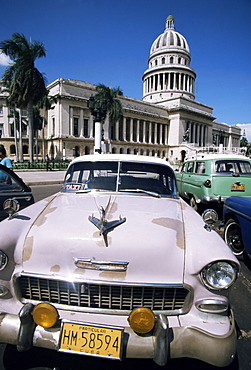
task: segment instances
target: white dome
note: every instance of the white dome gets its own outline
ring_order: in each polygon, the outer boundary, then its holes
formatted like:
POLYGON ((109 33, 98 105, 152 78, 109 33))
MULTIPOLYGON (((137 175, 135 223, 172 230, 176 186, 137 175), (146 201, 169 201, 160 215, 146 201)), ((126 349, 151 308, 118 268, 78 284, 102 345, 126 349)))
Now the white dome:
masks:
POLYGON ((177 32, 174 27, 174 17, 171 15, 169 15, 166 20, 166 28, 164 32, 156 38, 156 39, 153 43, 150 50, 150 55, 156 52, 177 49, 185 51, 188 53, 190 53, 189 47, 187 42, 184 36, 177 32))
POLYGON ((174 17, 170 14, 166 19, 166 28, 164 32, 156 38, 151 47, 150 51, 150 55, 148 59, 148 68, 143 75, 143 100, 158 104, 159 103, 163 104, 164 102, 177 97, 185 97, 194 100, 194 86, 196 75, 195 71, 190 67, 191 57, 188 44, 184 36, 177 32, 174 27, 174 17))

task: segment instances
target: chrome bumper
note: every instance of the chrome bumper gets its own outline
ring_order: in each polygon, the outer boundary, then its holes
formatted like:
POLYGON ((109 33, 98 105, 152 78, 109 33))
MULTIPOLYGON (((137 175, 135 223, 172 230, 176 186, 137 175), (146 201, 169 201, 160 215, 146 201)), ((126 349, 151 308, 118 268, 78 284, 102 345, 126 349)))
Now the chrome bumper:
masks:
POLYGON ((228 197, 220 196, 205 196, 205 194, 202 198, 202 202, 210 203, 211 202, 224 203, 227 198, 228 197))
MULTIPOLYGON (((231 311, 230 319, 231 327, 230 331, 224 336, 216 336, 194 327, 189 327, 169 328, 167 316, 163 315, 158 315, 154 333, 152 336, 139 336, 129 328, 125 328, 124 332, 125 336, 124 349, 125 357, 130 358, 145 358, 153 359, 158 365, 163 366, 167 363, 168 359, 185 357, 197 359, 206 362, 215 366, 223 367, 229 365, 232 361, 236 352, 236 334, 233 315, 231 311)), ((24 351, 34 346, 55 350, 58 350, 58 346, 60 334, 60 327, 54 327, 49 329, 45 329, 39 326, 35 326, 31 315, 32 309, 32 305, 28 304, 21 309, 19 316, 0 313, 0 342, 16 345, 19 351, 24 351)))

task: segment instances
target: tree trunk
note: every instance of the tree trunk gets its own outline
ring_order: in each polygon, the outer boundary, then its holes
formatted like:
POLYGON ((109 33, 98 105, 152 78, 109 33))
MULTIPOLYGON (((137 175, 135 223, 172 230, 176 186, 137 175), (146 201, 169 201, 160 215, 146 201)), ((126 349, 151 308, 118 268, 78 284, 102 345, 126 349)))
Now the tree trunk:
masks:
POLYGON ((33 131, 33 106, 32 102, 29 102, 28 105, 27 109, 28 119, 28 130, 29 148, 29 159, 32 164, 34 157, 33 140, 34 136, 33 131))
POLYGON ((45 145, 44 130, 45 122, 45 118, 43 117, 42 133, 42 159, 44 162, 45 158, 45 145))
POLYGON ((20 158, 19 158, 22 163, 23 161, 23 148, 22 133, 22 122, 21 109, 19 109, 19 142, 20 154, 20 158))
POLYGON ((14 116, 14 123, 13 121, 14 127, 14 136, 15 148, 15 152, 16 160, 18 163, 19 159, 18 150, 17 133, 16 118, 16 116, 14 116))

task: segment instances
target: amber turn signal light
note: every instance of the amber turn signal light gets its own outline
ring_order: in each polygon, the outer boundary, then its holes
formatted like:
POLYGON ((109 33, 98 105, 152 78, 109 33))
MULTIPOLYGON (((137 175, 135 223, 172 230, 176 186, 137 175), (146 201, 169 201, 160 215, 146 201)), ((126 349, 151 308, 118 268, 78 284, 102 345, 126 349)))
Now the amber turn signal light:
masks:
POLYGON ((36 324, 41 326, 45 328, 49 328, 53 326, 54 326, 58 319, 58 313, 55 307, 49 304, 45 303, 41 303, 37 305, 36 305, 33 311, 33 319, 36 324))
POLYGON ((131 328, 137 333, 141 334, 145 334, 151 331, 153 328, 155 324, 155 318, 154 314, 150 309, 144 308, 137 308, 132 311, 129 316, 128 320, 131 328))

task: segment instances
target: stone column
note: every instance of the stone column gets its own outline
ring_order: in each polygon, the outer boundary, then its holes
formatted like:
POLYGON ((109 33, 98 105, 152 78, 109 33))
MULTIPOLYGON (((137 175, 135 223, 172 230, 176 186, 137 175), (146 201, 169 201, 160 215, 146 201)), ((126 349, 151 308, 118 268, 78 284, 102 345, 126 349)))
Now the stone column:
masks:
POLYGON ((152 142, 152 122, 149 122, 149 144, 153 143, 152 142))
POLYGON ((123 117, 123 132, 122 137, 123 135, 123 141, 126 141, 126 117, 123 117))
POLYGON ((138 119, 137 120, 137 128, 136 137, 136 141, 138 144, 140 140, 139 139, 139 134, 140 126, 139 128, 140 124, 140 123, 138 119))
POLYGON ((146 122, 144 119, 143 124, 143 143, 146 143, 146 122))
POLYGON ((72 136, 73 136, 73 107, 69 107, 69 135, 72 136))
POLYGON ((133 120, 134 119, 130 118, 130 141, 132 144, 133 140, 133 120))
POLYGON ((82 137, 83 137, 84 133, 84 124, 83 113, 83 109, 80 109, 80 129, 79 136, 82 137))

